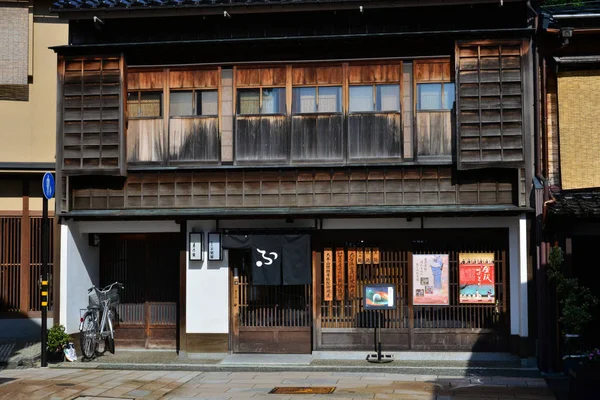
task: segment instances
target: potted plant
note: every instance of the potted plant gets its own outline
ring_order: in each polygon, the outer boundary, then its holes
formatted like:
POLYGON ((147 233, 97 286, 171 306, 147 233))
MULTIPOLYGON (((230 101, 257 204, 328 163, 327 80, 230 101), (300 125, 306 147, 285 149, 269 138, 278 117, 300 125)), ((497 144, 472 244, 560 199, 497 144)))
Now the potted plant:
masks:
POLYGON ((68 344, 71 339, 69 335, 65 331, 65 327, 61 325, 54 325, 48 332, 47 345, 48 359, 51 361, 64 361, 64 350, 68 345, 68 344))
POLYGON ((597 348, 585 354, 585 356, 581 360, 579 368, 571 368, 569 372, 569 399, 587 399, 596 398, 597 394, 597 386, 600 379, 600 349, 597 348))
POLYGON ((594 296, 589 288, 580 284, 579 280, 575 278, 566 277, 562 271, 562 264, 564 259, 562 250, 557 245, 550 250, 549 259, 548 275, 551 280, 555 282, 557 294, 561 310, 559 320, 565 340, 566 348, 566 355, 564 359, 567 369, 576 366, 585 355, 582 349, 581 340, 581 336, 586 326, 592 321, 594 309, 598 303, 598 299, 594 296))

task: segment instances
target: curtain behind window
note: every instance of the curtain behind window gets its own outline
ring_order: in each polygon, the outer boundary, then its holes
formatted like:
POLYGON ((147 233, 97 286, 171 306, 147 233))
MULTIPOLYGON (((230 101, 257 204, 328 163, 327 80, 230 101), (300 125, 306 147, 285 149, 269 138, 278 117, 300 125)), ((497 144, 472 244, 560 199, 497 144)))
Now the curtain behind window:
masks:
POLYGON ((0 36, 1 40, 0 49, 0 85, 28 85, 28 46, 29 20, 27 7, 18 7, 10 5, 6 7, 0 7, 0 36))

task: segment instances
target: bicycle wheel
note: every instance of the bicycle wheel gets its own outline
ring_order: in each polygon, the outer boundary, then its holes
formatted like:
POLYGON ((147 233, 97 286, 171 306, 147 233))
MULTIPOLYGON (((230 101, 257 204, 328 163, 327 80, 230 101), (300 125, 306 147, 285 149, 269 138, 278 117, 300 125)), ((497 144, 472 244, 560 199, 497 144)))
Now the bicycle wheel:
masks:
POLYGON ((84 316, 82 327, 80 334, 81 352, 82 350, 83 359, 89 360, 94 358, 95 354, 97 331, 97 325, 95 315, 91 312, 87 312, 84 316))

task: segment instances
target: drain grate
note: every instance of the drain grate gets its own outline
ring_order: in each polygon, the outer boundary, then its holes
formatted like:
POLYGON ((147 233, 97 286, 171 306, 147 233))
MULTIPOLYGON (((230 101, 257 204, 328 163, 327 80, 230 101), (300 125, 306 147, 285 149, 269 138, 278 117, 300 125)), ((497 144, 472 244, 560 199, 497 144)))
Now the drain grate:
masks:
POLYGON ((330 394, 334 392, 335 387, 276 387, 269 392, 271 394, 330 394))
POLYGON ((56 386, 63 387, 68 387, 75 386, 75 384, 73 383, 57 383, 56 386))

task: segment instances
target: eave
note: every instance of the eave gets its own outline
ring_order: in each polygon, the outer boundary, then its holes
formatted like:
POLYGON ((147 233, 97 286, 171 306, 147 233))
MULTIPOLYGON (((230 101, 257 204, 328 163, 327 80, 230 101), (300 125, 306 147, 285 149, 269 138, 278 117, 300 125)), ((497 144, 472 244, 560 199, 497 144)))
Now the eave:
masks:
MULTIPOLYGON (((69 5, 73 3, 69 0, 62 0, 54 3, 50 11, 58 14, 61 19, 73 20, 97 17, 102 18, 132 18, 207 15, 222 15, 226 12, 232 15, 239 14, 274 13, 312 11, 358 10, 361 6, 367 13, 369 9, 394 8, 425 7, 461 5, 473 6, 485 4, 501 4, 500 0, 336 0, 300 0, 291 2, 283 1, 241 1, 237 0, 220 3, 216 1, 205 4, 202 0, 186 0, 144 1, 145 5, 138 0, 131 1, 129 6, 125 6, 122 0, 113 0, 115 5, 111 7, 102 6, 99 0, 88 0, 79 7, 69 5)), ((525 0, 503 0, 503 3, 525 3, 525 0)))

